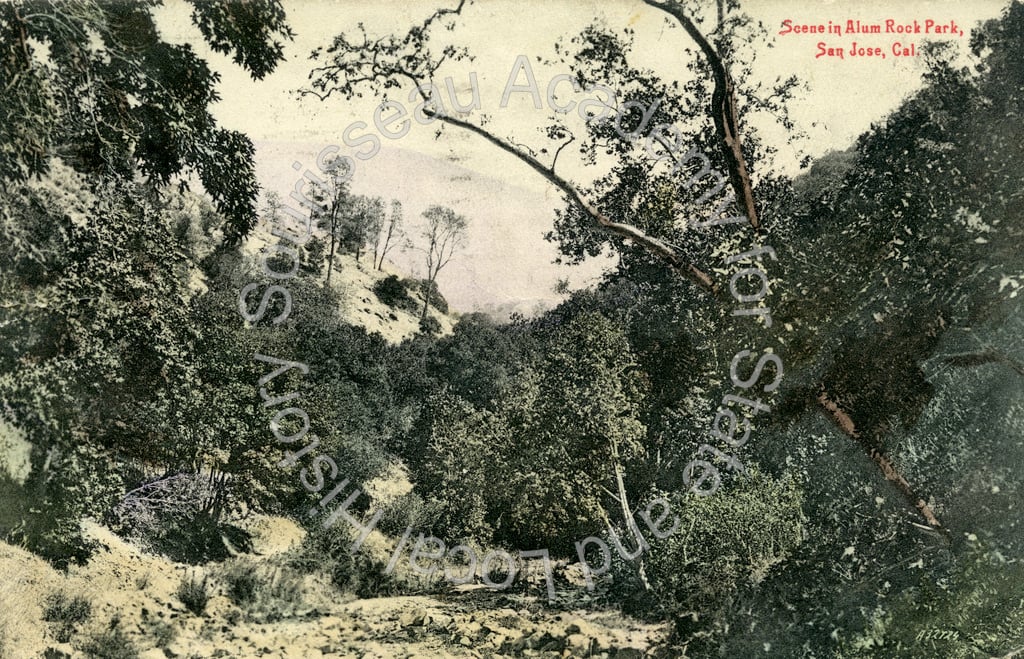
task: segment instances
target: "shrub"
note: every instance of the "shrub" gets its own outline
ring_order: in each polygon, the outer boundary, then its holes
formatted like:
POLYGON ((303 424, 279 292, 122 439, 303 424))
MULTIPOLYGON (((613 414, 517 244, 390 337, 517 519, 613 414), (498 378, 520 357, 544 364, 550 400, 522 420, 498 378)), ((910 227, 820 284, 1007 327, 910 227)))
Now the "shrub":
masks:
POLYGON ((69 641, 79 625, 89 619, 92 613, 91 602, 82 596, 70 596, 63 591, 57 591, 48 595, 44 603, 43 619, 55 624, 54 636, 59 643, 65 643, 69 641))
POLYGON ((495 560, 488 567, 487 579, 492 583, 499 584, 505 583, 510 574, 508 564, 503 560, 495 560))
POLYGON ((226 564, 223 575, 229 599, 237 605, 242 605, 251 602, 256 596, 259 585, 259 579, 254 566, 246 561, 236 561, 226 564))
POLYGON ((430 282, 424 279, 418 280, 408 280, 404 283, 409 290, 417 290, 425 298, 429 290, 430 294, 430 305, 442 313, 447 314, 449 311, 449 306, 446 300, 442 294, 436 282, 430 282))
POLYGON ((242 612, 237 608, 232 608, 227 612, 225 616, 225 620, 229 625, 234 626, 238 625, 242 619, 242 612))
POLYGON ((238 560, 225 564, 221 576, 225 584, 227 596, 247 614, 248 618, 265 622, 274 622, 293 615, 303 605, 304 599, 303 579, 301 574, 286 566, 268 566, 264 569, 245 561, 238 560))
POLYGON ((924 572, 917 583, 905 588, 873 610, 861 610, 863 629, 840 642, 842 656, 856 659, 882 656, 901 658, 940 656, 954 659, 982 656, 978 648, 985 648, 984 656, 1017 656, 1013 649, 1021 645, 1020 639, 1024 638, 1024 600, 1020 595, 1024 574, 1024 565, 1018 560, 1008 559, 996 547, 975 538, 962 554, 953 558, 950 571, 941 575, 924 572))
POLYGON ((438 515, 436 508, 425 503, 420 495, 415 492, 409 492, 387 501, 378 508, 381 514, 380 520, 377 526, 381 532, 391 536, 400 536, 410 525, 416 528, 427 528, 438 515))
POLYGON ((198 474, 180 473, 136 487, 133 495, 125 498, 113 508, 106 520, 113 531, 138 543, 151 552, 164 555, 174 561, 194 565, 228 558, 229 554, 223 540, 226 536, 234 547, 243 552, 251 550, 251 534, 230 525, 220 523, 204 511, 208 500, 218 495, 209 478, 198 474))
POLYGON ((147 628, 148 633, 152 639, 156 648, 165 648, 175 641, 178 632, 177 628, 172 624, 163 620, 154 620, 148 623, 147 628))
POLYGON ((179 585, 176 595, 189 611, 196 615, 202 614, 210 598, 210 594, 208 588, 208 581, 206 575, 200 580, 186 576, 179 585))
POLYGON ((80 648, 84 654, 92 659, 139 659, 139 653, 129 637, 124 633, 120 626, 119 621, 115 619, 107 629, 94 635, 80 648))
POLYGON ((119 465, 103 448, 87 445, 62 447, 56 452, 57 458, 49 470, 33 472, 25 486, 29 490, 38 486, 45 494, 29 521, 27 531, 29 548, 63 570, 72 562, 83 563, 91 553, 92 547, 82 536, 80 523, 83 518, 101 518, 116 502, 124 487, 119 465))
POLYGON ((376 282, 373 286, 373 291, 379 300, 384 304, 393 308, 404 310, 410 313, 416 313, 419 308, 418 303, 409 295, 407 285, 395 275, 389 275, 389 276, 376 282))
POLYGON ((326 575, 334 587, 343 592, 351 593, 361 598, 367 598, 391 595, 398 591, 399 582, 393 575, 385 574, 386 562, 370 556, 365 546, 354 555, 350 551, 354 538, 348 530, 338 525, 327 529, 317 526, 310 530, 302 544, 290 561, 291 565, 309 573, 320 572, 326 575))
POLYGON ((274 622, 294 615, 304 602, 303 595, 304 591, 301 575, 290 569, 278 567, 273 570, 273 574, 266 580, 260 582, 255 600, 250 607, 250 617, 267 622, 274 622))
POLYGON ((308 241, 305 247, 305 258, 301 267, 304 272, 314 275, 319 275, 323 269, 327 256, 327 246, 325 241, 319 237, 314 237, 308 241))
MULTIPOLYGON (((649 534, 650 548, 644 555, 653 598, 668 613, 676 615, 700 610, 702 617, 713 617, 731 595, 744 584, 761 582, 772 567, 789 555, 801 543, 803 530, 802 496, 792 478, 773 479, 750 468, 746 477, 736 480, 733 485, 709 497, 674 496, 670 512, 681 520, 677 530, 661 541, 649 534)), ((613 552, 616 569, 616 588, 623 599, 636 601, 634 569, 613 552)))
POLYGON ((442 330, 441 323, 434 317, 429 315, 420 321, 419 330, 422 334, 429 335, 439 335, 442 330))

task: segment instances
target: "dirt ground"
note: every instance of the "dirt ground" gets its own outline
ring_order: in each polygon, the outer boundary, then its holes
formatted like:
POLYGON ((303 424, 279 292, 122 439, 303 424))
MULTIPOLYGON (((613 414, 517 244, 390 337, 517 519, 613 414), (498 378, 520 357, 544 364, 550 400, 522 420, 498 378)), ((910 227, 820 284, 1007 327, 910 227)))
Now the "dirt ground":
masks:
MULTIPOLYGON (((286 606, 268 599, 240 607, 227 593, 221 578, 223 565, 185 566, 144 552, 95 523, 85 523, 85 532, 100 547, 86 565, 72 567, 65 575, 23 549, 0 543, 0 631, 3 635, 5 658, 74 658, 93 656, 86 651, 92 638, 109 638, 114 629, 121 634, 113 645, 134 646, 142 659, 232 657, 330 658, 493 657, 545 656, 550 657, 641 657, 665 636, 665 627, 635 621, 617 611, 595 607, 581 589, 563 591, 552 605, 541 594, 503 592, 470 585, 431 594, 360 599, 346 598, 312 576, 303 578, 299 594, 290 591, 286 606), (59 623, 44 620, 44 604, 55 591, 91 601, 91 616, 76 626, 70 638, 59 643, 59 623), (176 594, 183 580, 208 581, 211 596, 202 613, 192 613, 176 594)), ((271 566, 274 558, 301 541, 302 531, 289 520, 264 517, 252 526, 255 553, 234 559, 253 562, 263 581, 274 582, 279 576, 271 566)))

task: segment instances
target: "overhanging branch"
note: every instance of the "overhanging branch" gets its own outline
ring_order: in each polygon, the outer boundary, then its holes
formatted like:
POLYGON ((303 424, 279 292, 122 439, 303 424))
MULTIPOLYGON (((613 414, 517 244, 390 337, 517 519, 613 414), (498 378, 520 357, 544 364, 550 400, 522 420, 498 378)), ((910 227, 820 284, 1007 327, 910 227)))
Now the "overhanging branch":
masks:
POLYGON ((757 230, 760 225, 754 201, 748 169, 743 155, 737 116, 735 87, 730 75, 719 54, 687 15, 680 4, 674 0, 644 0, 645 4, 663 11, 677 20, 688 34, 697 44, 711 67, 715 85, 712 97, 711 112, 727 167, 731 184, 753 228, 757 230))
POLYGON ((546 180, 560 189, 603 230, 633 241, 709 292, 715 293, 719 292, 719 287, 709 275, 694 265, 683 260, 675 249, 632 225, 616 222, 603 213, 585 198, 573 184, 556 173, 553 169, 542 163, 531 155, 477 125, 449 115, 439 114, 425 107, 424 113, 445 123, 467 130, 480 136, 498 148, 512 155, 529 166, 546 180))

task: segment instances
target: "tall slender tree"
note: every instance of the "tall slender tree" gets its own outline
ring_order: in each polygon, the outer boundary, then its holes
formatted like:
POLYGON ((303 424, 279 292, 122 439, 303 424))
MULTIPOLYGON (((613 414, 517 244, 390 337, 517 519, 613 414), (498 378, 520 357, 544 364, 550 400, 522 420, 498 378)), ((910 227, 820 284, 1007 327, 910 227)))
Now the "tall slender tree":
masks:
POLYGON ((426 320, 432 292, 435 288, 438 274, 450 262, 457 250, 463 246, 468 222, 464 216, 456 214, 452 209, 435 205, 427 209, 422 215, 428 222, 421 235, 425 243, 420 249, 425 253, 426 279, 423 292, 424 300, 421 321, 426 320))
POLYGON ((382 270, 384 261, 389 253, 397 246, 403 243, 404 231, 403 224, 402 203, 397 200, 392 200, 391 212, 386 221, 381 217, 381 222, 373 234, 374 267, 378 270, 382 270))
POLYGON ((318 227, 326 231, 329 245, 327 270, 325 277, 325 285, 329 284, 334 267, 336 251, 345 238, 346 220, 352 204, 352 196, 350 190, 351 166, 346 159, 336 158, 328 162, 322 185, 318 183, 310 183, 312 202, 310 211, 318 227))

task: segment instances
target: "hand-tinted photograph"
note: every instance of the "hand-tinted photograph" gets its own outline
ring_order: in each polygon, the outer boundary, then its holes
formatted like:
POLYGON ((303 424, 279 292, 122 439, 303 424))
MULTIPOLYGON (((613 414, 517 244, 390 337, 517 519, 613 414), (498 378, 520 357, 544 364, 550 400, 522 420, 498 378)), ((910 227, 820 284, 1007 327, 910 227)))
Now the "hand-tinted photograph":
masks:
POLYGON ((570 0, 0 0, 0 659, 401 659, 454 657, 1024 659, 1024 1, 570 0))

